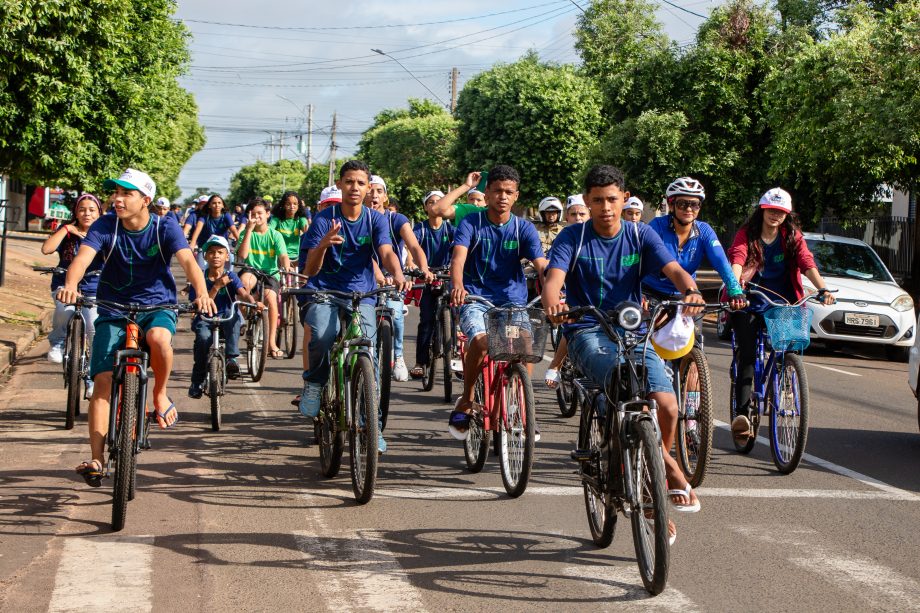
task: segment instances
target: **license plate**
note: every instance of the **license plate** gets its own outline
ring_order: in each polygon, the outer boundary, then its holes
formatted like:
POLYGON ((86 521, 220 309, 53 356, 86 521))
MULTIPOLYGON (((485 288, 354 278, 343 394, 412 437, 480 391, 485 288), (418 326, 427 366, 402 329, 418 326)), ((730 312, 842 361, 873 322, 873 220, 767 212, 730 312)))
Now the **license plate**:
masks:
POLYGON ((879 316, 859 313, 845 313, 844 318, 845 324, 850 325, 869 327, 879 327, 879 316))

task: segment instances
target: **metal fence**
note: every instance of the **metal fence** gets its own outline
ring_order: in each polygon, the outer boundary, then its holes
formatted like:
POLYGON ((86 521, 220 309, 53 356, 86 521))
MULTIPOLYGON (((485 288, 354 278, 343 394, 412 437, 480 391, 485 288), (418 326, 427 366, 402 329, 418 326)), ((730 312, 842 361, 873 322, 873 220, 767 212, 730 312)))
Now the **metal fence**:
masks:
POLYGON ((823 218, 813 231, 855 238, 864 241, 874 249, 893 275, 902 278, 910 276, 914 250, 914 221, 905 217, 880 217, 868 219, 823 218))

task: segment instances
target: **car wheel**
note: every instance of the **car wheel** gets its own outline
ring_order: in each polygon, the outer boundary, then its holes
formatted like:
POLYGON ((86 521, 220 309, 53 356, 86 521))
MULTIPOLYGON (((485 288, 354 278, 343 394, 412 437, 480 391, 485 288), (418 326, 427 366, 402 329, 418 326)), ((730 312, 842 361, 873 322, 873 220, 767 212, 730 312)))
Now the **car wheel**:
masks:
POLYGON ((906 363, 909 358, 909 348, 891 345, 885 346, 885 352, 886 358, 890 361, 906 363))

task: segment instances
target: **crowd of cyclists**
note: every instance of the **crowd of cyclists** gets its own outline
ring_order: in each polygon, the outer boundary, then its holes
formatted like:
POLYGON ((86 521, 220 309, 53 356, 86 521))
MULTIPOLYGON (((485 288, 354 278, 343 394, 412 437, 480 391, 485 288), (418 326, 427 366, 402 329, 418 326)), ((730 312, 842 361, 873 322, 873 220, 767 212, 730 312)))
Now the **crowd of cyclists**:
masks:
MULTIPOLYGON (((630 194, 623 172, 604 164, 588 170, 580 193, 562 197, 547 195, 537 206, 539 220, 533 222, 516 214, 521 177, 513 167, 499 164, 486 172, 472 172, 451 192, 429 191, 422 202, 426 218, 413 224, 388 197, 386 182, 360 160, 343 164, 336 185, 323 190, 312 213, 295 191, 285 192, 276 206, 265 197, 229 209, 220 194, 204 195, 185 216, 165 198, 156 199, 156 185, 148 175, 132 168, 103 185, 112 192, 105 205, 91 193, 78 197, 72 222, 59 228, 41 247, 44 254, 58 253, 66 275, 55 275, 50 286, 56 307, 48 360, 61 362, 68 320, 78 299, 154 305, 176 303, 179 291, 170 269, 174 259, 184 269, 189 299, 199 313, 193 321, 194 363, 188 397, 199 399, 204 391, 205 364, 211 333, 201 315, 233 315, 237 301, 252 303, 269 312, 267 338, 272 358, 286 357, 275 341, 282 288, 294 284, 318 291, 368 292, 383 284, 405 293, 413 289, 409 269, 424 287, 418 299, 419 317, 414 364, 408 369, 403 351, 405 303, 395 299, 387 303, 394 315, 393 378, 399 382, 423 377, 435 323, 434 270, 449 270, 449 289, 458 329, 467 340, 462 367, 463 388, 450 413, 447 428, 452 437, 465 440, 478 411, 474 386, 488 350, 485 300, 494 305, 524 305, 539 290, 546 317, 561 326, 562 338, 544 379, 551 389, 559 385, 560 363, 567 356, 581 375, 600 387, 624 356, 590 316, 571 322, 564 317, 569 309, 590 306, 609 312, 625 301, 643 305, 646 299, 682 299, 686 316, 698 315, 704 302, 695 277, 705 258, 722 279, 738 346, 738 379, 734 389, 737 411, 730 430, 740 442, 752 437, 751 406, 755 334, 762 325, 766 301, 744 292, 750 282, 777 298, 794 304, 804 296, 803 273, 818 291, 818 299, 828 304, 834 301, 804 241, 787 191, 775 187, 763 194, 726 252, 710 225, 698 219, 707 199, 703 185, 689 176, 676 179, 664 191, 668 213, 643 223, 644 204, 630 194), (528 272, 536 273, 536 290, 528 282, 528 272), (238 276, 233 262, 247 265, 238 276)), ((76 468, 90 486, 98 487, 105 474, 103 443, 109 421, 113 358, 124 343, 124 313, 101 306, 82 310, 91 351, 88 387, 91 457, 76 468)), ((305 418, 317 418, 330 369, 328 355, 350 302, 338 299, 318 300, 298 295, 303 330, 302 385, 296 404, 305 418)), ((671 374, 662 358, 652 352, 643 355, 649 398, 656 402, 669 501, 675 511, 698 512, 702 504, 670 452, 676 440, 678 405, 671 374)), ((174 427, 180 415, 168 392, 177 322, 175 311, 161 310, 138 315, 154 375, 152 410, 160 428, 174 427)), ((243 316, 238 312, 221 325, 230 379, 240 376, 239 339, 243 316)), ((366 297, 359 306, 363 335, 374 339, 377 323, 375 299, 366 297)), ((387 450, 381 433, 377 450, 387 450)))

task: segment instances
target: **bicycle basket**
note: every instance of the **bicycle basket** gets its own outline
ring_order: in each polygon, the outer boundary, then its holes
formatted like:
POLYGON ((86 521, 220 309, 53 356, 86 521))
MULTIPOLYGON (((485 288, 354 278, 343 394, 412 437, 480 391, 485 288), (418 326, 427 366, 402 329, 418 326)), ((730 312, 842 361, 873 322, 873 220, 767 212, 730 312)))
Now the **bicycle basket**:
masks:
POLYGON ((507 361, 518 360, 523 362, 536 363, 542 360, 545 343, 549 328, 542 310, 522 307, 497 307, 488 310, 485 314, 489 354, 492 359, 498 361, 507 361))
POLYGON ((770 342, 774 350, 782 352, 791 351, 803 351, 810 344, 810 332, 812 316, 811 310, 806 306, 786 306, 772 307, 763 314, 770 342))

